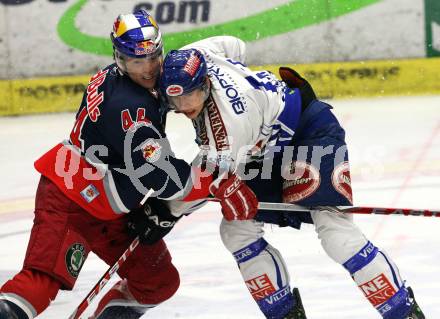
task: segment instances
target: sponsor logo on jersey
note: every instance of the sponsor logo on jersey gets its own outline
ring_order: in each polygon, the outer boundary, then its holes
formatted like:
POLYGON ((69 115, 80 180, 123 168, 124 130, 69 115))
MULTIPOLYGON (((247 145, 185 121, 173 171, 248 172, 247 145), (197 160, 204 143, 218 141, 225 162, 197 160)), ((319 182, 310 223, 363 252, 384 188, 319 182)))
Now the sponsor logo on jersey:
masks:
POLYGON ((365 296, 370 302, 374 306, 380 305, 385 302, 393 296, 396 292, 395 288, 392 285, 386 276, 383 273, 373 279, 372 280, 362 284, 358 287, 361 289, 365 296))
POLYGON ((229 75, 225 73, 221 73, 220 69, 214 65, 210 65, 208 68, 208 74, 216 79, 219 84, 223 90, 226 96, 228 101, 237 115, 245 112, 245 106, 243 102, 244 101, 236 88, 233 79, 229 75))
POLYGON ((178 96, 182 95, 183 91, 183 87, 179 85, 171 85, 166 88, 166 94, 169 96, 178 96))
MULTIPOLYGON (((207 132, 205 121, 204 117, 198 117, 197 119, 193 121, 195 125, 196 133, 197 137, 196 141, 197 143, 200 147, 204 147, 209 145, 209 138, 207 132)), ((209 148, 206 149, 209 150, 209 148)))
POLYGON ((66 267, 69 273, 72 277, 77 278, 80 271, 84 263, 85 259, 85 249, 83 245, 79 243, 73 243, 68 249, 66 253, 65 258, 66 267))
POLYGON ((81 195, 87 202, 88 203, 92 202, 95 198, 99 196, 100 194, 97 188, 92 184, 90 184, 84 189, 80 192, 81 195))
MULTIPOLYGON (((297 202, 312 195, 319 188, 321 181, 320 173, 315 167, 310 164, 306 162, 295 161, 291 163, 289 175, 289 179, 285 179, 283 183, 283 202, 290 203, 297 202)), ((284 177, 287 174, 283 174, 284 177)))
POLYGON ((343 196, 347 198, 350 203, 354 203, 353 202, 350 173, 349 164, 347 161, 345 161, 336 166, 332 174, 331 181, 332 179, 332 184, 336 191, 343 195, 343 196))
POLYGON ((197 56, 193 54, 188 60, 185 65, 183 69, 186 72, 193 78, 198 69, 201 63, 201 60, 197 56))
POLYGON ((258 301, 276 292, 276 290, 274 287, 267 274, 263 274, 263 275, 250 279, 245 282, 248 289, 252 295, 253 298, 258 301))
POLYGON ((229 150, 230 147, 226 129, 224 123, 217 105, 211 95, 210 95, 207 101, 208 117, 209 117, 210 125, 214 138, 217 150, 220 151, 229 150))
POLYGON ((86 91, 87 93, 86 101, 87 107, 88 116, 93 122, 97 121, 100 115, 99 105, 104 101, 104 92, 98 93, 98 88, 104 83, 107 73, 110 71, 108 70, 101 70, 91 78, 88 86, 86 91))
POLYGON ((160 158, 161 152, 161 145, 155 141, 151 139, 149 139, 142 147, 143 157, 144 157, 146 161, 151 163, 155 162, 160 158))

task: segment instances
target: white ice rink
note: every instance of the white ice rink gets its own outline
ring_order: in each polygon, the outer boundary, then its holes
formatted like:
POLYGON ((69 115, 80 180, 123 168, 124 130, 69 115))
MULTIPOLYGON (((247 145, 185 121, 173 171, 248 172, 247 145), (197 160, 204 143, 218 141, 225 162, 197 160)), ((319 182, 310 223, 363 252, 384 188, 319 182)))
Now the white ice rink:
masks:
MULTIPOLYGON (((336 113, 346 130, 351 157, 352 181, 356 205, 362 205, 440 209, 440 96, 427 97, 383 98, 363 100, 332 101, 336 113)), ((212 319, 217 318, 263 318, 247 291, 233 258, 222 245, 218 232, 221 214, 216 204, 210 204, 179 223, 166 239, 174 261, 181 274, 181 287, 173 298, 147 313, 146 318, 212 319)), ((33 161, 56 143, 67 137, 73 124, 74 114, 59 114, 0 119, 0 285, 20 270, 32 224, 33 198, 39 176, 33 168, 33 161)), ((345 270, 328 258, 321 248, 312 226, 306 224, 301 231, 267 225, 265 238, 282 252, 291 274, 291 284, 300 288, 308 319, 372 319, 380 317, 364 298, 345 270)), ((440 218, 386 216, 356 216, 356 222, 376 245, 387 251, 399 266, 401 274, 414 289, 418 301, 428 319, 440 319, 440 218)), ((55 319, 67 318, 108 267, 95 256, 90 255, 72 292, 61 292, 48 310, 38 318, 55 319)), ((195 151, 191 124, 183 116, 171 115, 168 124, 168 133, 177 153, 190 160, 195 151)))

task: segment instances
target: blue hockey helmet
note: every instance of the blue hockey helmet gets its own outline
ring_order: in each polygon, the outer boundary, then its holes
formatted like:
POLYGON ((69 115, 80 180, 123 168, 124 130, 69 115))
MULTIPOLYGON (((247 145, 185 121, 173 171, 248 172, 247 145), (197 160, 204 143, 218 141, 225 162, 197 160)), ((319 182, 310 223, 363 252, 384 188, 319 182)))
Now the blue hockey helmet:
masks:
POLYGON ((188 49, 186 50, 173 50, 168 53, 164 59, 160 81, 160 86, 163 93, 170 97, 174 97, 188 94, 198 88, 207 89, 206 81, 207 71, 206 61, 202 53, 195 49, 188 49))
POLYGON ((124 57, 139 58, 154 58, 163 54, 163 45, 161 33, 157 24, 151 15, 144 10, 141 10, 131 14, 122 14, 117 17, 113 26, 113 30, 110 35, 111 40, 113 44, 116 62, 124 57))

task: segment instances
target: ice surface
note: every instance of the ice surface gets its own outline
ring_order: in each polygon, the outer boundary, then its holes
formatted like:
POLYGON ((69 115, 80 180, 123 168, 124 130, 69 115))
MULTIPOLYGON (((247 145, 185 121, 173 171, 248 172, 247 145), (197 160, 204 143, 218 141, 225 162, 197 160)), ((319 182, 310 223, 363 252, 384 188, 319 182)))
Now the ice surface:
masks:
MULTIPOLYGON (((346 130, 351 156, 352 181, 356 205, 389 206, 440 209, 440 96, 427 97, 384 98, 331 101, 335 112, 346 130)), ((173 298, 147 313, 144 318, 185 318, 189 319, 240 318, 263 318, 243 283, 233 258, 222 245, 218 232, 221 216, 217 204, 209 204, 198 212, 182 220, 166 239, 175 264, 181 273, 181 287, 173 298)), ((39 177, 33 168, 33 161, 57 142, 67 137, 73 123, 73 113, 0 119, 0 216, 0 285, 14 275, 21 267, 32 222, 33 197, 39 177)), ((287 262, 291 275, 291 284, 300 288, 308 319, 371 319, 380 317, 364 298, 344 269, 329 259, 323 251, 312 227, 307 225, 300 231, 266 225, 266 239, 281 251, 287 262)), ((389 253, 399 266, 402 275, 414 289, 418 302, 429 319, 440 318, 440 218, 408 217, 357 216, 356 221, 370 240, 389 253)), ((61 292, 48 310, 38 318, 55 319, 66 318, 108 267, 94 255, 90 255, 72 292, 61 292)), ((168 122, 168 133, 177 154, 190 161, 196 150, 191 124, 185 117, 172 114, 168 122)))

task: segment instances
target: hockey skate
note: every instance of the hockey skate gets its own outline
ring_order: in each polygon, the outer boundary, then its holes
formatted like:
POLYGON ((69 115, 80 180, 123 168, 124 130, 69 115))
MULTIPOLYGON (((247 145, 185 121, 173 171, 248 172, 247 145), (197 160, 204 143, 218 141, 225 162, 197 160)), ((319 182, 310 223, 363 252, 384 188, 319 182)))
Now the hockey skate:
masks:
POLYGON ((285 319, 307 319, 306 316, 304 308, 302 304, 302 303, 298 288, 294 288, 292 292, 293 295, 296 301, 296 303, 294 307, 288 312, 284 318, 285 319))
MULTIPOLYGON (((143 312, 139 312, 134 309, 130 307, 120 306, 112 306, 107 308, 95 319, 117 319, 115 318, 122 319, 137 319, 141 317, 144 313, 143 312)), ((95 317, 91 317, 89 319, 93 318, 95 317)))
POLYGON ((425 317, 422 311, 418 305, 414 297, 414 294, 411 288, 412 287, 408 287, 409 297, 412 302, 413 302, 410 313, 408 315, 405 319, 425 319, 425 317))
POLYGON ((13 310, 11 306, 12 306, 11 303, 5 300, 0 300, 0 319, 16 319, 27 318, 27 316, 25 317, 18 317, 17 313, 13 310))

